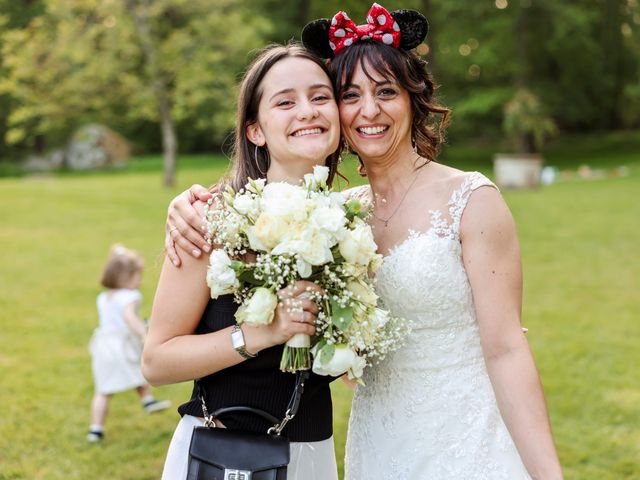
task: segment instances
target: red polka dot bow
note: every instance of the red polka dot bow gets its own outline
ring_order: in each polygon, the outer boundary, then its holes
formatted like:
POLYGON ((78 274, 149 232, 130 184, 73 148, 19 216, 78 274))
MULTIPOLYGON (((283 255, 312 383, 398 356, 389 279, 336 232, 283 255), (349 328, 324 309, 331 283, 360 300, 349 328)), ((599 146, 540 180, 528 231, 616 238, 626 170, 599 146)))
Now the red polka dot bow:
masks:
POLYGON ((363 25, 356 25, 348 16, 345 12, 341 11, 336 14, 331 21, 329 32, 329 44, 335 55, 339 54, 343 50, 363 38, 370 38, 377 42, 399 48, 401 35, 399 25, 385 8, 375 2, 367 14, 367 23, 363 25))

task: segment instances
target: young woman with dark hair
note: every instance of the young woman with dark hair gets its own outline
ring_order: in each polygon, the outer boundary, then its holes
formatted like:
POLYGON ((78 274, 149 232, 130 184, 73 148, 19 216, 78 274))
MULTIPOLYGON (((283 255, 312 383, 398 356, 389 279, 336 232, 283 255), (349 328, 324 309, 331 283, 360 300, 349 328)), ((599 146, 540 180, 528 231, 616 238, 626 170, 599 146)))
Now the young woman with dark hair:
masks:
MULTIPOLYGON (((206 283, 207 257, 185 259, 182 269, 175 269, 168 259, 163 266, 153 305, 143 356, 143 373, 151 384, 158 385, 198 379, 210 412, 229 406, 250 406, 267 412, 278 418, 284 418, 297 376, 279 371, 283 344, 298 333, 313 335, 317 306, 302 294, 318 286, 301 280, 291 289, 281 290, 273 322, 264 326, 236 325, 234 314, 237 308, 232 295, 224 295, 212 300, 206 283), (231 334, 243 337, 244 346, 240 348, 231 341, 231 334), (292 311, 283 305, 294 300, 303 311, 292 311)), ((332 177, 335 173, 340 134, 337 108, 330 79, 325 64, 302 47, 292 46, 270 46, 260 54, 249 68, 241 84, 232 173, 220 185, 243 186, 248 178, 265 178, 271 182, 298 182, 317 165, 329 165, 332 177)), ((287 425, 282 433, 291 440, 291 461, 288 468, 288 479, 330 480, 338 479, 332 435, 332 408, 329 382, 334 378, 312 375, 306 382, 298 413, 287 425)), ((182 417, 170 445, 162 479, 175 480, 186 479, 189 443, 194 426, 202 425, 202 408, 195 387, 191 399, 178 408, 182 417)), ((269 426, 265 420, 250 415, 230 414, 215 420, 217 426, 265 433, 269 426)))

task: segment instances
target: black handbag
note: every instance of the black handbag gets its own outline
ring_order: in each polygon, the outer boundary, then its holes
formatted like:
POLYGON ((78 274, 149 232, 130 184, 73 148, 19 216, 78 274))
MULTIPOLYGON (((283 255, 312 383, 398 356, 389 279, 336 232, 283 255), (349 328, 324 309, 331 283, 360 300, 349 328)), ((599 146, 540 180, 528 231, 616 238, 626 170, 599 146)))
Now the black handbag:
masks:
POLYGON ((194 429, 190 444, 187 480, 286 480, 288 466, 290 459, 289 440, 281 434, 284 427, 296 415, 304 388, 304 383, 309 376, 308 372, 297 372, 296 385, 284 417, 282 421, 262 410, 245 406, 225 407, 217 410, 209 415, 202 391, 197 381, 198 395, 202 404, 205 426, 194 429), (215 427, 214 419, 224 414, 237 412, 257 414, 274 425, 264 433, 258 433, 215 427))

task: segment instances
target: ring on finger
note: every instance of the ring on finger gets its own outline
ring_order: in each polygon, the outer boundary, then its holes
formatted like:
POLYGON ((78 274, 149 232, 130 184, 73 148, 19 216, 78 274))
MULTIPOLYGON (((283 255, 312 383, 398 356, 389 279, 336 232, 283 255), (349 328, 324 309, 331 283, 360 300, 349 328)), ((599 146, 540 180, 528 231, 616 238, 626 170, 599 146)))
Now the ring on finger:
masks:
POLYGON ((178 226, 177 228, 174 224, 169 230, 169 233, 173 232, 173 231, 178 229, 178 226))
POLYGON ((291 298, 285 300, 285 304, 287 307, 289 313, 295 313, 303 311, 301 302, 300 302, 295 299, 291 299, 291 298))

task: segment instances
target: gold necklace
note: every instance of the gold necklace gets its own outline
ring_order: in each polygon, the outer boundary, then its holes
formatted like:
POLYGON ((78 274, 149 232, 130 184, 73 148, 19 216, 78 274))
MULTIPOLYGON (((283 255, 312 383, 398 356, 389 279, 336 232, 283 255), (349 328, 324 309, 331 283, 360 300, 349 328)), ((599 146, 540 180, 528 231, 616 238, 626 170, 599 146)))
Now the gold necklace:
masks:
MULTIPOLYGON (((373 210, 371 211, 373 217, 379 221, 383 223, 385 228, 388 227, 388 223, 394 215, 398 212, 400 207, 422 171, 422 166, 414 177, 409 186, 406 190, 398 204, 390 216, 385 219, 380 217, 375 214, 373 210)), ((374 202, 374 210, 375 208, 375 203, 378 202, 374 202)), ((375 194, 374 199, 375 201, 375 194)))

